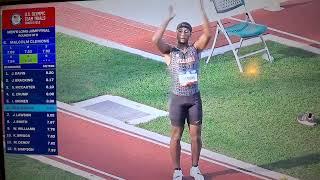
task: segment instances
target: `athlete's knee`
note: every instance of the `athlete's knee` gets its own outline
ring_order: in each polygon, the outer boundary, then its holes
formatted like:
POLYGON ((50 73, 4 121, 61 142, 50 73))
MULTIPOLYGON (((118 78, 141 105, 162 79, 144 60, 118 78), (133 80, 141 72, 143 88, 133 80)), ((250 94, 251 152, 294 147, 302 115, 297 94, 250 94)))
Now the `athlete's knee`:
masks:
POLYGON ((176 134, 172 134, 171 139, 171 141, 176 142, 180 142, 181 140, 181 135, 177 133, 176 134))
POLYGON ((181 130, 174 130, 172 133, 171 137, 171 141, 176 142, 180 142, 181 140, 182 133, 181 130))

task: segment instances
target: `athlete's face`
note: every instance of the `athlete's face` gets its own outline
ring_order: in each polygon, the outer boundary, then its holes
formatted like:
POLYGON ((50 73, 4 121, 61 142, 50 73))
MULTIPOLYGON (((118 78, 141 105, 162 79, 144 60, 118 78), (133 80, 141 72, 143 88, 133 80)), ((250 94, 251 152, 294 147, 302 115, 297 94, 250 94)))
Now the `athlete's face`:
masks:
POLYGON ((189 29, 184 27, 180 27, 182 28, 177 29, 177 37, 178 43, 185 44, 187 44, 189 39, 191 35, 191 33, 189 29))

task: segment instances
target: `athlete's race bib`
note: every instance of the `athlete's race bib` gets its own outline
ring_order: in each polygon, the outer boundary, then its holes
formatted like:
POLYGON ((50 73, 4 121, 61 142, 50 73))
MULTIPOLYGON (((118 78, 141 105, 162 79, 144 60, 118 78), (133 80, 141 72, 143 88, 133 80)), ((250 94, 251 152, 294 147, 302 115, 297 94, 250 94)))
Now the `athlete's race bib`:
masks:
POLYGON ((193 71, 180 72, 179 75, 179 83, 183 86, 185 86, 190 83, 194 83, 197 82, 198 76, 197 77, 197 73, 194 69, 193 71))

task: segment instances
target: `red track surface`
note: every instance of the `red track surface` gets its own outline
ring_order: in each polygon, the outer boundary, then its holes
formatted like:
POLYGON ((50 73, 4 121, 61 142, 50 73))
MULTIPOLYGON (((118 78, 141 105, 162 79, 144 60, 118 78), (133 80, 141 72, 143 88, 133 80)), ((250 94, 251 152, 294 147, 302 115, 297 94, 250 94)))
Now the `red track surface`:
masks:
POLYGON ((270 27, 273 28, 294 34, 320 42, 320 24, 318 23, 320 15, 319 9, 320 5, 320 0, 293 0, 283 3, 282 7, 286 8, 281 11, 271 13, 267 11, 260 10, 255 13, 254 16, 258 23, 265 24, 270 27))
MULTIPOLYGON (((79 5, 68 3, 47 3, 46 6, 52 6, 56 7, 56 24, 74 30, 92 35, 96 37, 109 40, 130 47, 155 54, 159 54, 159 52, 151 42, 151 38, 156 28, 152 26, 130 20, 121 17, 87 8, 79 5)), ((317 18, 320 17, 320 11, 318 11, 318 7, 320 7, 320 1, 316 0, 291 0, 283 4, 284 10, 277 12, 272 12, 264 10, 256 10, 253 12, 253 16, 257 23, 265 24, 269 27, 317 41, 320 42, 320 25, 317 18)), ((319 45, 278 33, 272 31, 268 32, 272 34, 308 44, 320 48, 319 45)), ((163 37, 171 44, 175 44, 175 32, 167 31, 163 37)), ((201 27, 194 27, 194 30, 192 40, 193 41, 199 37, 201 33, 201 27)), ((216 46, 221 46, 227 44, 224 38, 219 38, 216 46)), ((212 32, 215 32, 216 23, 212 21, 211 26, 212 32)), ((42 3, 37 5, 29 5, 33 7, 38 6, 44 6, 42 3)), ((211 45, 211 41, 208 46, 211 45)))
MULTIPOLYGON (((77 162, 114 175, 123 178, 131 180, 147 180, 151 179, 156 180, 171 179, 172 169, 168 148, 160 145, 137 138, 127 134, 116 131, 106 127, 83 120, 73 115, 60 111, 58 114, 58 129, 59 155, 77 162)), ((215 179, 232 180, 236 179, 243 180, 259 179, 259 178, 203 160, 200 161, 201 168, 207 179, 215 179)), ((191 164, 191 159, 190 155, 182 154, 181 160, 184 173, 187 179, 193 179, 187 175, 191 164)), ((87 169, 62 161, 57 158, 52 158, 54 159, 87 171, 87 169)), ((107 178, 106 176, 96 172, 88 171, 94 174, 107 178)))

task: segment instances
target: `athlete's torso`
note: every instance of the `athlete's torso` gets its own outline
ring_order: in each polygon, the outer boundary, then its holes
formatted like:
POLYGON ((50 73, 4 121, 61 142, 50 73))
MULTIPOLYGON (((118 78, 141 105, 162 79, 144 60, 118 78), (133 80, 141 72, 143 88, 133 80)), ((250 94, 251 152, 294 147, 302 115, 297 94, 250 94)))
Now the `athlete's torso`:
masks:
POLYGON ((170 55, 171 58, 170 63, 168 67, 171 77, 171 89, 172 93, 173 93, 180 96, 189 96, 199 92, 199 69, 200 71, 199 55, 196 48, 193 46, 189 46, 186 50, 185 52, 177 48, 172 48, 170 55))

